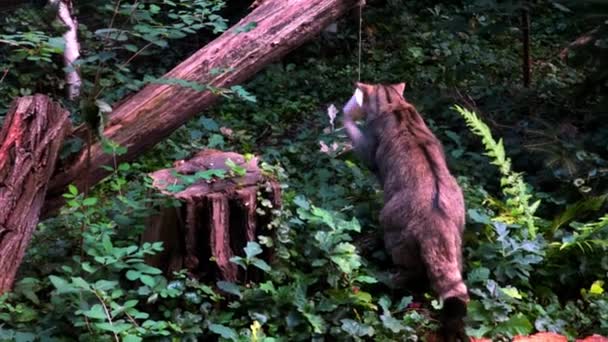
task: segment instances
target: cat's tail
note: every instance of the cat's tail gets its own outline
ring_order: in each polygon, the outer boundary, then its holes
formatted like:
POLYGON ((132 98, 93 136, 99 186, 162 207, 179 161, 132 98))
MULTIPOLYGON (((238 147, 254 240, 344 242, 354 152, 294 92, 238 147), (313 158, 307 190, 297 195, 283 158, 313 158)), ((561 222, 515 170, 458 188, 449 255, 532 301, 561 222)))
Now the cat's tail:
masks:
POLYGON ((441 326, 440 335, 444 342, 469 342, 470 340, 465 331, 464 318, 467 312, 466 302, 459 298, 455 297, 449 297, 444 300, 440 318, 441 326))

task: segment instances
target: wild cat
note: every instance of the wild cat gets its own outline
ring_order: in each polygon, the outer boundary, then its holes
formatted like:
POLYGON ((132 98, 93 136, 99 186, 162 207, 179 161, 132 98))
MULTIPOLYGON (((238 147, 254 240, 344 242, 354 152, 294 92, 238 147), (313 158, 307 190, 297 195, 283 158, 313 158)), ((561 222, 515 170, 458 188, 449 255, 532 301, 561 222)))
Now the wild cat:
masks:
POLYGON ((384 195, 384 206, 380 214, 380 222, 384 232, 384 242, 393 262, 400 270, 400 278, 412 281, 426 277, 434 290, 443 301, 441 334, 445 341, 470 341, 464 332, 463 318, 466 314, 466 304, 469 299, 467 289, 462 276, 462 238, 465 222, 465 209, 462 191, 447 166, 441 143, 429 129, 415 107, 404 99, 405 83, 386 85, 374 85, 357 83, 355 93, 344 107, 344 126, 358 156, 377 176, 383 187, 384 195), (365 119, 362 130, 354 122, 359 119, 365 119))

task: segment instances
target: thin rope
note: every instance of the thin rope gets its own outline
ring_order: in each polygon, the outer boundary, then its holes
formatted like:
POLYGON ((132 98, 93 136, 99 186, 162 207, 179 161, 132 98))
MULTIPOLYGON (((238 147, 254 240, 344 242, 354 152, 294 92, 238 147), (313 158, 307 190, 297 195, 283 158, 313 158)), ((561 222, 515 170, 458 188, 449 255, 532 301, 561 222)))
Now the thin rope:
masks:
POLYGON ((361 0, 359 6, 359 22, 358 43, 358 80, 360 83, 361 79, 361 75, 362 47, 362 9, 365 3, 365 0, 361 0))

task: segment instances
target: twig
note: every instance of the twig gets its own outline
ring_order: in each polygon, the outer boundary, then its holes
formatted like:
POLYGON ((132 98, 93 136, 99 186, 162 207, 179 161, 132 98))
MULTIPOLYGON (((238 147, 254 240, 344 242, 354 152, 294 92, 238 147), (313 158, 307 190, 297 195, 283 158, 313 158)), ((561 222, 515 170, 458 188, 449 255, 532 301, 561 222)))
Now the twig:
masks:
MULTIPOLYGON (((99 295, 96 290, 93 290, 94 295, 97 297, 101 304, 103 308, 107 318, 110 325, 113 326, 113 322, 107 307, 104 301, 99 295)), ((120 340, 117 334, 113 332, 114 337, 116 341, 116 342, 120 342, 120 340)))
POLYGON ((0 78, 0 85, 3 82, 8 73, 10 69, 8 68, 4 70, 3 74, 0 78))

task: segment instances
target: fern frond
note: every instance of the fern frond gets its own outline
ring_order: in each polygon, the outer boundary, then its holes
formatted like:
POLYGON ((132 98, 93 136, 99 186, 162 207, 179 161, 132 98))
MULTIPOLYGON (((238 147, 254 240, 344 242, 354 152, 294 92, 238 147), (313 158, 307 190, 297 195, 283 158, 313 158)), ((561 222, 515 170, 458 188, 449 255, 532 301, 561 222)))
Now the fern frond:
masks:
POLYGON ((497 141, 493 138, 490 128, 473 112, 460 106, 456 105, 452 108, 457 111, 465 120, 468 127, 474 134, 480 137, 485 149, 485 154, 492 159, 491 164, 497 166, 502 176, 500 182, 502 191, 506 198, 506 205, 509 211, 509 215, 517 220, 527 227, 529 236, 532 240, 536 237, 537 231, 534 213, 540 204, 540 200, 530 204, 533 199, 529 186, 525 182, 521 173, 515 172, 511 169, 511 161, 506 155, 502 138, 497 141))
POLYGON ((608 240, 602 237, 597 236, 603 231, 608 230, 608 213, 594 222, 588 223, 578 227, 573 235, 573 238, 566 242, 555 244, 551 244, 555 247, 559 247, 559 251, 567 250, 575 247, 579 249, 584 253, 590 253, 598 249, 602 249, 604 250, 608 248, 608 240))

